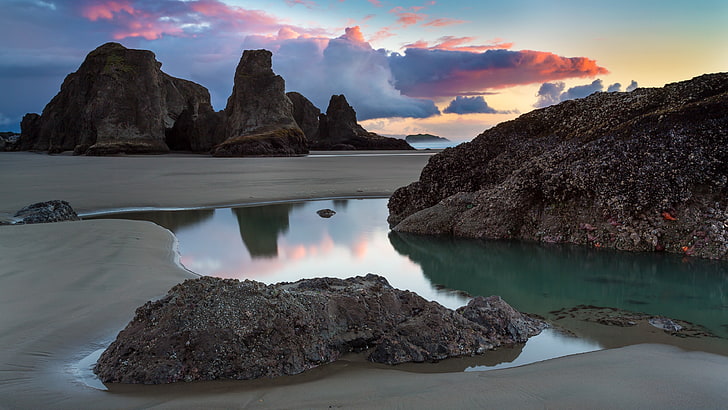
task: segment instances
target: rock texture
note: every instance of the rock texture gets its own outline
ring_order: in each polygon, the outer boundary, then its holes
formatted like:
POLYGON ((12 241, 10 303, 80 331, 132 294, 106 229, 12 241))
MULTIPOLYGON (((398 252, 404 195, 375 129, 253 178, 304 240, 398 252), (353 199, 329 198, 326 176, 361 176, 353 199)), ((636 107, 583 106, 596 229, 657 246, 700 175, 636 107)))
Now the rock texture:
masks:
POLYGON ((69 221, 79 221, 80 219, 68 202, 60 200, 51 200, 51 201, 36 203, 23 208, 14 214, 15 224, 30 224, 56 222, 69 221))
POLYGON ((269 285, 249 280, 243 281, 205 277, 187 281, 176 286, 161 300, 148 302, 137 310, 135 317, 99 359, 93 371, 105 382, 140 383, 154 384, 179 381, 208 380, 224 378, 247 379, 295 374, 335 360, 343 353, 368 350, 371 361, 391 364, 440 360, 445 358, 480 353, 500 345, 521 343, 544 328, 544 323, 519 314, 498 297, 478 298, 456 312, 424 299, 411 292, 393 289, 383 277, 371 275, 346 279, 321 278, 269 285))
POLYGON ((250 155, 277 156, 290 156, 308 153, 307 139, 293 117, 293 105, 285 93, 285 83, 282 77, 274 74, 271 64, 272 53, 267 50, 245 50, 235 72, 234 87, 223 114, 223 128, 224 142, 214 147, 211 153, 215 156, 246 156, 250 155))
POLYGON ((728 72, 708 75, 654 89, 640 89, 627 93, 600 93, 531 112, 486 131, 471 142, 446 150, 430 159, 417 182, 396 191, 389 201, 389 221, 397 231, 481 238, 513 238, 552 242, 566 242, 635 251, 666 251, 711 258, 728 259, 728 83, 728 72))
POLYGON ((0 132, 0 152, 5 151, 12 151, 20 135, 12 132, 0 132))
POLYGON ((319 128, 318 139, 312 139, 310 143, 312 149, 325 150, 347 150, 351 149, 366 150, 414 150, 406 141, 400 139, 381 136, 367 131, 358 124, 355 111, 348 103, 344 95, 332 95, 326 114, 319 115, 319 128))
POLYGON ((21 126, 22 131, 18 149, 44 151, 51 153, 73 150, 76 154, 99 155, 122 153, 160 153, 169 151, 165 138, 165 130, 170 129, 185 110, 192 113, 211 112, 209 92, 198 84, 169 76, 160 70, 161 66, 151 51, 128 49, 117 43, 107 43, 91 52, 76 72, 68 75, 62 84, 60 92, 47 104, 41 115, 29 114, 24 117, 21 126))
POLYGON ((320 109, 316 107, 313 103, 300 93, 296 92, 287 92, 287 96, 293 104, 293 115, 296 122, 304 133, 308 141, 316 141, 319 137, 319 117, 321 113, 320 109))

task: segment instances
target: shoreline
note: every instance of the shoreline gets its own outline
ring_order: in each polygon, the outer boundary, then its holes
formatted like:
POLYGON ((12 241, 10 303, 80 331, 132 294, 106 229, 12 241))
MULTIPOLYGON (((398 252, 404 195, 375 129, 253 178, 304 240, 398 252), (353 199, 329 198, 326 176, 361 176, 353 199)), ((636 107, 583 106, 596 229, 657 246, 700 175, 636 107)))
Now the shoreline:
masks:
MULTIPOLYGON (((6 313, 0 319, 0 408, 61 407, 141 407, 178 408, 246 406, 265 408, 292 408, 341 406, 363 408, 404 406, 432 408, 441 407, 718 407, 728 399, 721 379, 728 373, 728 356, 685 350, 660 344, 641 344, 558 358, 515 368, 483 372, 413 373, 398 367, 379 369, 346 360, 292 377, 244 382, 226 381, 153 386, 113 385, 109 391, 95 390, 75 380, 69 370, 70 362, 113 338, 133 316, 134 309, 148 300, 161 296, 174 284, 197 275, 176 264, 175 235, 152 223, 126 220, 87 220, 78 222, 0 227, 0 257, 6 262, 0 270, 0 307, 6 313)), ((301 183, 308 193, 303 200, 313 199, 319 191, 347 194, 354 184, 361 186, 360 197, 387 196, 404 180, 415 181, 428 156, 336 157, 308 158, 311 165, 279 158, 220 160, 212 159, 206 174, 196 176, 187 168, 198 164, 194 158, 166 157, 123 157, 121 161, 93 158, 24 154, 5 161, 17 153, 0 155, 0 171, 17 173, 4 183, 8 193, 0 199, 0 212, 13 212, 37 200, 13 209, 17 202, 42 195, 42 200, 67 198, 45 196, 65 192, 82 202, 81 210, 89 210, 115 199, 125 203, 139 200, 185 206, 190 202, 216 202, 203 207, 227 207, 221 199, 258 187, 254 197, 240 204, 252 204, 251 199, 284 200, 299 196, 301 183), (160 174, 164 183, 186 183, 187 190, 158 188, 160 174), (96 190, 105 177, 121 184, 113 190, 96 190), (319 179, 339 170, 331 166, 345 167, 345 174, 334 181, 319 179), (117 175, 144 177, 132 184, 117 175), (225 189, 209 185, 221 176, 225 189), (230 172, 247 176, 243 179, 230 178, 230 172), (277 181, 284 185, 279 190, 269 186, 277 181), (88 175, 92 182, 70 177, 88 175), (188 174, 175 175, 177 169, 188 169, 188 174)))

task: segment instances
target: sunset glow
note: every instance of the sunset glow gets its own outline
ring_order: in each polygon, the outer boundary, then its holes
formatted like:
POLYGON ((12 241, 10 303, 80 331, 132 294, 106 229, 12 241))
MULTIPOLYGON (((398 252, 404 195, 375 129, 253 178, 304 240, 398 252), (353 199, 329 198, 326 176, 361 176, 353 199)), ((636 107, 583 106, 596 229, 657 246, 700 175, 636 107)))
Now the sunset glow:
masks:
POLYGON ((331 94, 344 94, 362 122, 379 133, 398 135, 408 128, 466 141, 494 124, 542 106, 596 91, 611 91, 642 86, 657 86, 728 68, 728 56, 716 50, 726 49, 728 6, 725 2, 710 0, 689 6, 668 0, 657 8, 621 1, 597 5, 569 2, 549 6, 531 0, 514 5, 464 2, 402 1, 279 0, 263 3, 240 0, 83 0, 72 2, 18 0, 5 5, 0 21, 8 32, 26 33, 1 39, 0 85, 9 97, 0 102, 0 129, 19 130, 19 121, 26 112, 40 112, 57 91, 65 76, 76 70, 86 54, 107 41, 117 41, 130 48, 153 50, 167 73, 197 82, 209 89, 215 109, 223 109, 231 89, 234 69, 242 50, 264 48, 273 51, 273 70, 285 78, 287 90, 301 92, 324 112, 331 94), (480 109, 447 109, 459 95, 458 104, 473 103, 480 109))

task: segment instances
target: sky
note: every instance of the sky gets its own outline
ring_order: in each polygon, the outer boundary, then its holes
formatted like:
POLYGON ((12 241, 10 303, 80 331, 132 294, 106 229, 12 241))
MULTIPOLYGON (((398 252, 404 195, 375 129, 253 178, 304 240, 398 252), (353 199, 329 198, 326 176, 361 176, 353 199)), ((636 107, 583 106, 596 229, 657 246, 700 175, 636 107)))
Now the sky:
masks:
POLYGON ((0 91, 0 131, 18 131, 23 114, 41 111, 59 90, 65 76, 77 70, 87 53, 110 40, 128 47, 154 51, 167 74, 197 82, 209 89, 214 109, 223 110, 232 89, 233 73, 244 49, 271 49, 274 71, 285 79, 287 91, 299 91, 324 112, 332 94, 345 94, 365 129, 385 135, 429 133, 459 141, 471 139, 486 129, 534 109, 601 91, 629 91, 637 87, 658 87, 707 73, 728 71, 728 1, 620 0, 597 2, 570 0, 451 1, 313 0, 0 0, 0 91))

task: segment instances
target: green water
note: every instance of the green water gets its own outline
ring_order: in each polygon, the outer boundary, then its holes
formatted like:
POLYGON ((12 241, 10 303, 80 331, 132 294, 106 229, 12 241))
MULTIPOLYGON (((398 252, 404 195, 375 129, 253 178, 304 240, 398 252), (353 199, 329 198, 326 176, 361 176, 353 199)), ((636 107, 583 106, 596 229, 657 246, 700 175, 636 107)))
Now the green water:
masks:
POLYGON ((386 223, 386 199, 330 200, 208 210, 139 212, 112 216, 116 218, 140 219, 153 221, 173 231, 178 236, 182 263, 193 272, 220 277, 247 278, 269 283, 321 276, 345 277, 375 273, 385 276, 393 286, 414 291, 453 309, 468 301, 461 291, 474 295, 499 295, 520 311, 545 315, 551 311, 583 304, 614 307, 684 320, 704 326, 721 337, 728 337, 728 263, 656 253, 628 253, 583 247, 500 241, 485 241, 405 235, 390 232, 386 223), (318 217, 316 209, 332 208, 338 213, 329 219, 318 217))

